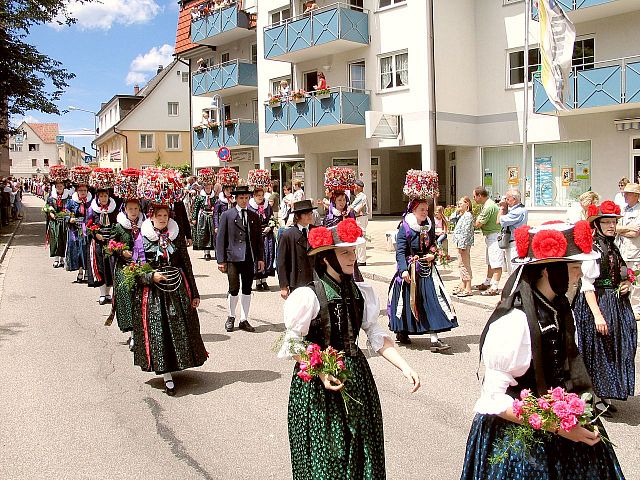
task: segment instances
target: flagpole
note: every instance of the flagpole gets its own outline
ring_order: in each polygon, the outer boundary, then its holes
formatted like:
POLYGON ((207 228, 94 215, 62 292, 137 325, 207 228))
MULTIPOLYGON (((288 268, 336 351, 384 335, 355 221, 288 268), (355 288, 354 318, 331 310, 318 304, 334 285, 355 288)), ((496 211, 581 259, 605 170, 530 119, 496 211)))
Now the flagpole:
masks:
POLYGON ((522 188, 521 192, 523 204, 526 204, 527 193, 526 190, 526 174, 528 146, 528 119, 529 99, 528 95, 529 83, 529 34, 531 11, 531 0, 525 0, 525 28, 524 51, 524 102, 523 109, 522 132, 522 166, 521 170, 522 188))

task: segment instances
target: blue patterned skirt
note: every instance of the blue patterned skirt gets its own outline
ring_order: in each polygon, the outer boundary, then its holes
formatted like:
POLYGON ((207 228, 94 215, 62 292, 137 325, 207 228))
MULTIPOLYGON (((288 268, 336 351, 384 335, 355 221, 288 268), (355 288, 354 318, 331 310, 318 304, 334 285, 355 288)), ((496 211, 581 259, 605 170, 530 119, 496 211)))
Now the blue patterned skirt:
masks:
POLYGON ((403 281, 398 271, 390 284, 387 311, 390 322, 390 330, 396 333, 400 332, 414 335, 427 333, 448 331, 458 326, 456 317, 451 300, 436 268, 432 268, 430 274, 425 276, 418 276, 418 289, 417 303, 419 318, 416 319, 411 310, 410 301, 410 285, 403 281))
POLYGON ((276 245, 274 233, 270 233, 265 235, 263 233, 262 239, 264 246, 264 256, 265 268, 263 272, 256 272, 254 276, 255 279, 263 279, 275 276, 275 253, 276 245))
MULTIPOLYGON (((507 457, 503 462, 492 465, 489 460, 496 454, 501 453, 500 442, 507 437, 506 430, 512 423, 497 416, 477 414, 473 421, 467 443, 466 454, 461 480, 624 480, 624 476, 612 446, 601 441, 592 447, 582 443, 573 442, 556 435, 541 435, 543 442, 535 444, 526 454, 516 452, 509 452, 507 457)), ((605 434, 604 430, 600 425, 600 431, 605 434)))
POLYGON ((592 380, 594 392, 602 398, 625 400, 630 396, 634 396, 635 380, 635 358, 637 347, 637 326, 628 295, 619 298, 613 288, 596 288, 596 295, 600 309, 607 323, 609 331, 608 335, 603 335, 597 332, 593 316, 583 294, 579 294, 576 298, 574 306, 574 313, 576 324, 576 335, 578 346, 592 380))
POLYGON ((80 268, 86 269, 87 247, 87 239, 81 232, 81 227, 76 227, 74 228, 69 228, 68 232, 65 259, 65 268, 69 271, 76 271, 80 268))

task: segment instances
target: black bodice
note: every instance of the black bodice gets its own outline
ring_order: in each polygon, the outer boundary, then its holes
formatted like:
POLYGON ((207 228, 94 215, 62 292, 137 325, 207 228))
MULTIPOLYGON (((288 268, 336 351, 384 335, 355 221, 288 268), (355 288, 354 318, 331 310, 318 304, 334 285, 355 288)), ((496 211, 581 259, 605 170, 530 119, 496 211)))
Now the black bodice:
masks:
POLYGON ((323 350, 329 346, 339 351, 344 351, 346 356, 356 356, 358 352, 357 339, 362 323, 364 312, 364 298, 352 278, 339 284, 326 274, 320 280, 314 282, 310 285, 315 291, 320 304, 320 311, 311 323, 305 341, 318 344, 323 350))
POLYGON ((618 249, 612 241, 609 241, 601 236, 597 236, 595 240, 596 249, 600 251, 601 257, 597 261, 600 268, 600 276, 594 281, 594 286, 598 288, 617 288, 623 279, 621 274, 624 270, 626 280, 626 264, 622 258, 618 249))

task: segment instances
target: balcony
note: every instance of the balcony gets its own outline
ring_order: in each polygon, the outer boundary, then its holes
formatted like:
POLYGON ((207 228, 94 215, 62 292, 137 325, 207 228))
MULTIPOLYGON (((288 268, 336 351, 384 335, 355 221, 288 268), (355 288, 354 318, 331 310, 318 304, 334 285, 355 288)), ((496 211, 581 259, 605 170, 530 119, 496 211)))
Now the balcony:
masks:
POLYGON ((584 67, 573 67, 569 75, 565 103, 567 110, 558 112, 549 100, 540 79, 540 74, 534 75, 534 113, 551 113, 561 115, 587 113, 597 113, 607 111, 623 110, 640 107, 640 55, 613 60, 597 62, 589 69, 581 69, 584 67))
POLYGON ((249 147, 258 146, 259 135, 257 122, 252 120, 236 119, 224 123, 218 126, 212 127, 206 127, 201 130, 197 129, 193 129, 193 149, 197 151, 218 149, 223 146, 230 147, 249 147))
POLYGON ((192 89, 193 95, 208 96, 212 96, 217 93, 228 95, 234 95, 257 89, 257 66, 248 61, 242 60, 235 60, 211 67, 203 71, 194 73, 192 77, 192 89))
POLYGON ((266 59, 295 63, 301 62, 325 56, 332 55, 369 45, 369 14, 367 10, 341 3, 337 3, 313 11, 307 14, 297 16, 264 28, 264 50, 266 59))
MULTIPOLYGON (((579 23, 595 20, 612 16, 626 14, 637 10, 638 7, 637 0, 555 0, 568 15, 572 22, 579 23)), ((534 19, 538 20, 538 11, 536 7, 532 5, 533 15, 534 19)))
POLYGON ((232 42, 255 34, 254 30, 249 28, 252 23, 249 14, 244 11, 239 9, 237 3, 228 7, 212 11, 205 15, 204 17, 192 20, 191 25, 191 42, 199 44, 213 46, 217 46, 232 42))
POLYGON ((369 108, 370 96, 367 91, 355 90, 345 87, 331 88, 327 95, 308 94, 303 98, 296 100, 292 98, 284 99, 278 104, 265 104, 265 133, 285 133, 300 134, 336 130, 347 128, 361 127, 365 125, 365 113, 369 108))

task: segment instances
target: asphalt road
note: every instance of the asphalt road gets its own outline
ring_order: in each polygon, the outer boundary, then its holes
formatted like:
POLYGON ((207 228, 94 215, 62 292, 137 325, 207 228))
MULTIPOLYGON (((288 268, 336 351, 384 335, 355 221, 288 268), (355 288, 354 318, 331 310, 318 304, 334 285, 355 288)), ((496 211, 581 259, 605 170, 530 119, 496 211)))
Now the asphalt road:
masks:
MULTIPOLYGON (((53 268, 43 245, 42 201, 26 196, 27 214, 0 269, 0 370, 2 374, 0 409, 0 479, 290 479, 287 431, 287 402, 292 363, 277 359, 272 348, 283 330, 281 302, 273 278, 271 292, 254 292, 251 317, 257 333, 225 332, 227 279, 196 251, 192 256, 202 302, 199 310, 203 337, 211 357, 203 367, 175 374, 178 396, 171 398, 164 395, 162 379, 135 368, 125 342, 129 336, 103 324, 110 308, 98 306, 98 291, 72 283, 76 274, 53 268)), ((473 406, 481 385, 477 378, 479 334, 490 312, 468 305, 457 306, 460 327, 445 336, 453 348, 450 356, 428 352, 429 340, 419 338, 401 352, 422 377, 423 387, 412 395, 407 382, 396 369, 377 356, 370 360, 381 398, 384 417, 387 470, 389 480, 459 479, 473 406)), ((640 421, 640 399, 636 397, 619 406, 618 417, 606 425, 628 479, 640 479, 638 428, 640 421)), ((384 311, 388 286, 374 282, 384 311)))

